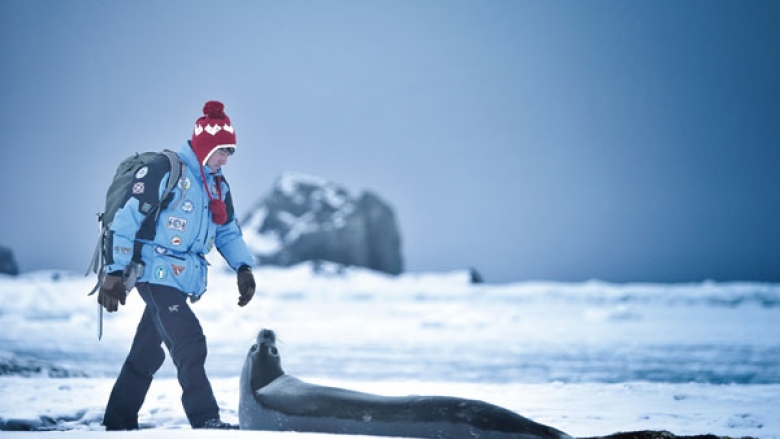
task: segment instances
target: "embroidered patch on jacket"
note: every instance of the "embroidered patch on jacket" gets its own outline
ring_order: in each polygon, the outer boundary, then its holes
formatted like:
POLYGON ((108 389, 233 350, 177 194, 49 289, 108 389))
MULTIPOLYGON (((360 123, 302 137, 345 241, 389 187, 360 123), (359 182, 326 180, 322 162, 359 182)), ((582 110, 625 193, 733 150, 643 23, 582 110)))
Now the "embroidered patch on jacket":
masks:
POLYGON ((186 229, 187 220, 182 218, 173 217, 169 217, 168 220, 167 229, 178 231, 183 233, 186 229))
POLYGON ((182 243, 182 238, 178 236, 174 236, 171 240, 171 244, 175 246, 180 246, 182 243))
POLYGON ((167 249, 163 247, 159 246, 155 246, 155 248, 154 249, 157 254, 165 254, 167 253, 167 249))
POLYGON ((179 185, 180 189, 185 191, 189 189, 190 187, 190 181, 188 177, 184 176, 179 180, 179 185))
POLYGON ((182 203, 181 207, 184 212, 189 213, 194 209, 194 205, 191 201, 187 200, 186 200, 182 203))
POLYGON ((138 169, 138 170, 135 175, 136 180, 137 179, 141 179, 146 176, 148 172, 148 167, 146 166, 141 167, 143 168, 138 169))
POLYGON ((186 267, 174 264, 173 264, 171 265, 172 269, 172 273, 175 275, 173 276, 178 276, 186 269, 184 268, 186 267))
POLYGON ((161 266, 157 266, 155 272, 155 276, 159 279, 165 279, 167 275, 167 272, 165 268, 161 266))
POLYGON ((142 194, 144 193, 145 189, 144 183, 142 182, 137 182, 133 185, 132 189, 132 193, 137 195, 142 194))
POLYGON ((152 207, 152 206, 150 203, 144 202, 141 207, 140 210, 142 213, 147 214, 149 213, 152 207))

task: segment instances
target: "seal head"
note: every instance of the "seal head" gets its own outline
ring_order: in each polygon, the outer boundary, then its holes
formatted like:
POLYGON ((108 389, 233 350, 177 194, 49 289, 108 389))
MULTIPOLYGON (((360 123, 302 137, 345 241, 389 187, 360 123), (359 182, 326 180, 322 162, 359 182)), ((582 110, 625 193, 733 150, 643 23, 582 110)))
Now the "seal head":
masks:
POLYGON ((273 330, 263 329, 257 335, 256 343, 251 346, 249 351, 247 360, 250 364, 249 384, 250 388, 253 393, 267 385, 284 374, 281 364, 281 360, 276 345, 276 336, 273 330))

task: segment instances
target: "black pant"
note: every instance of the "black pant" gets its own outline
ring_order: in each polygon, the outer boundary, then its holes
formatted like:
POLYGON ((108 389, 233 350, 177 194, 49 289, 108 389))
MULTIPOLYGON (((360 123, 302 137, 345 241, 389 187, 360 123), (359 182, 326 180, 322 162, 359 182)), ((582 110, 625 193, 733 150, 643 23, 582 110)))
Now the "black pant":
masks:
POLYGON ((186 295, 172 287, 144 283, 136 286, 146 305, 145 310, 137 329, 132 346, 113 388, 105 412, 103 423, 108 430, 138 429, 138 414, 155 374, 166 358, 161 343, 165 343, 177 369, 179 382, 183 391, 181 400, 186 414, 192 427, 197 427, 210 419, 219 419, 219 409, 204 367, 207 351, 206 340, 199 322, 186 301, 186 295))

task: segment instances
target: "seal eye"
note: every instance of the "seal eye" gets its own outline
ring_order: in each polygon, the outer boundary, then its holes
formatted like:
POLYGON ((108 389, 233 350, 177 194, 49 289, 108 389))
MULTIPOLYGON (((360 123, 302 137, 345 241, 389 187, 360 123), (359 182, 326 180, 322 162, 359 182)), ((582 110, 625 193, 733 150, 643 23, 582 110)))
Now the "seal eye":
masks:
POLYGON ((274 356, 278 356, 278 351, 276 347, 270 347, 269 350, 270 354, 274 356))

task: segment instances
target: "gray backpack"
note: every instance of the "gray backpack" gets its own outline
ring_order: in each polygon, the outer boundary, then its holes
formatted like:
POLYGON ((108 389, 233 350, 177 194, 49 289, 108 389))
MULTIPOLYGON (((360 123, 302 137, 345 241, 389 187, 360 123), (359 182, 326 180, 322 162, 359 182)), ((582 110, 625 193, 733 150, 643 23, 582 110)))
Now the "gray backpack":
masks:
POLYGON ((158 204, 150 209, 148 215, 154 214, 156 218, 159 213, 160 204, 166 199, 178 182, 183 172, 183 165, 180 160, 177 153, 169 150, 164 150, 160 152, 152 152, 136 153, 124 159, 118 166, 115 174, 106 194, 106 200, 104 212, 98 214, 100 232, 92 260, 85 276, 89 276, 90 272, 97 274, 97 283, 88 295, 93 295, 102 285, 106 276, 105 267, 106 255, 111 249, 106 248, 106 244, 111 225, 116 213, 127 201, 130 197, 131 193, 130 187, 135 177, 136 172, 142 167, 147 165, 160 155, 166 156, 170 164, 170 175, 165 189, 158 204))

